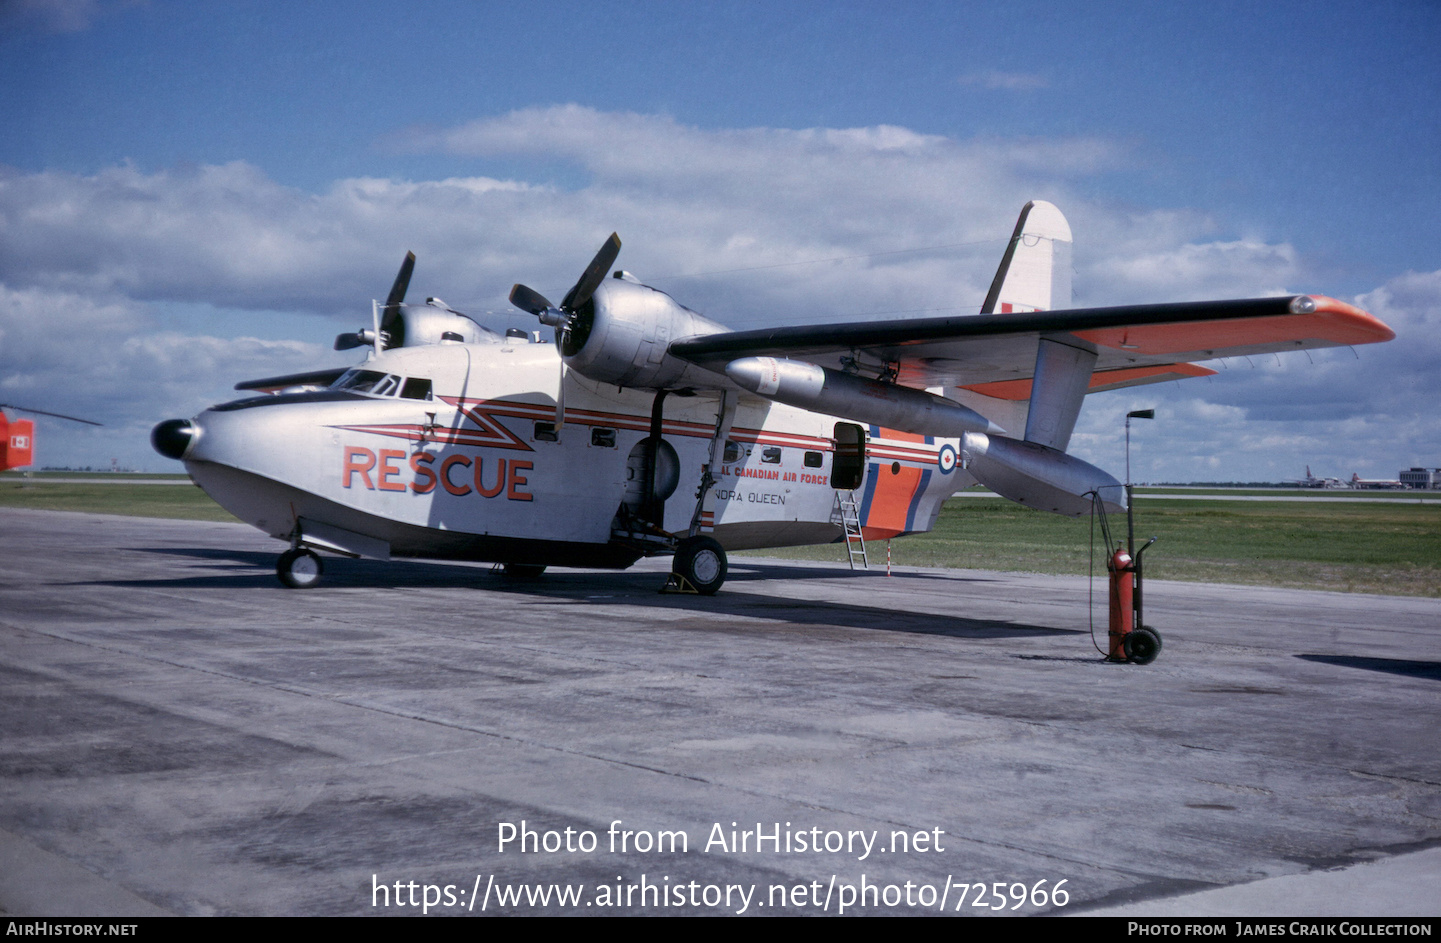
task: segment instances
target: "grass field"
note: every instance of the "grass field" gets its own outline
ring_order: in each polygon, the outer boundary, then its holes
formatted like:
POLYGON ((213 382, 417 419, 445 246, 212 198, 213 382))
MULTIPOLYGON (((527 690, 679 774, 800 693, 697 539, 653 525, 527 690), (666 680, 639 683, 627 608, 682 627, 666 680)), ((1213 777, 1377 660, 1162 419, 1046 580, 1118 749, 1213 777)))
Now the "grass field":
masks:
POLYGON ((0 482, 9 481, 59 481, 81 479, 103 479, 123 482, 134 479, 161 479, 188 480, 189 476, 184 473, 165 473, 113 472, 106 470, 82 471, 56 471, 18 472, 13 470, 0 473, 0 482))
MULTIPOLYGON (((1161 538, 1144 556, 1147 576, 1158 579, 1240 583, 1421 596, 1441 596, 1441 504, 1173 500, 1155 497, 1136 502, 1137 544, 1154 534, 1161 538)), ((948 501, 933 532, 892 541, 892 560, 897 565, 989 569, 1083 575, 1089 568, 1090 522, 1030 510, 1000 499, 967 498, 948 501)), ((763 552, 790 558, 845 561, 844 545, 763 552)), ((873 564, 885 565, 885 544, 874 542, 868 547, 873 564)), ((1103 571, 1104 553, 1096 534, 1096 567, 1103 571)), ((1112 520, 1115 536, 1124 538, 1124 517, 1112 520)))
MULTIPOLYGON (((1242 583, 1419 596, 1441 596, 1441 503, 1170 500, 1153 494, 1137 502, 1136 523, 1137 543, 1154 534, 1162 538, 1145 555, 1146 575, 1159 579, 1242 583)), ((896 565, 986 569, 1085 575, 1089 568, 1090 523, 1026 509, 997 498, 964 498, 948 501, 933 532, 892 541, 892 557, 896 565)), ((219 521, 235 520, 195 486, 40 482, 0 475, 0 506, 219 521)), ((844 545, 761 551, 755 555, 845 562, 844 545)), ((884 566, 885 544, 870 544, 872 564, 884 566)), ((1096 567, 1103 573, 1105 553, 1096 534, 1096 567)), ((1112 521, 1117 536, 1124 537, 1124 517, 1112 521)))
POLYGON ((19 507, 47 510, 76 511, 134 516, 220 521, 236 521, 234 517, 216 504, 199 488, 193 485, 152 485, 121 483, 92 484, 27 481, 17 476, 6 475, 0 478, 0 506, 19 507))
POLYGON ((1218 488, 1157 486, 1136 489, 1139 495, 1146 496, 1205 494, 1222 494, 1226 496, 1254 496, 1258 497, 1350 500, 1363 499, 1441 503, 1441 493, 1434 491, 1418 491, 1403 489, 1352 489, 1348 488, 1330 489, 1274 488, 1218 488))

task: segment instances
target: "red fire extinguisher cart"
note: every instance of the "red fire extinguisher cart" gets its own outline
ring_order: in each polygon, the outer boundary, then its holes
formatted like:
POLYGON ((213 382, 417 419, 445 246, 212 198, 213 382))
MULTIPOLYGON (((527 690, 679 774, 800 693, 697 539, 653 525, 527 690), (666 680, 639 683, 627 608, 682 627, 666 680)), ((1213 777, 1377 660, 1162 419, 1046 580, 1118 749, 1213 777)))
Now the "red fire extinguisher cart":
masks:
POLYGON ((1100 520, 1103 539, 1108 552, 1107 567, 1109 578, 1109 616, 1107 657, 1108 661, 1148 664, 1158 656, 1162 646, 1160 633, 1143 622, 1143 581, 1142 554, 1159 538, 1152 536, 1140 549, 1135 549, 1132 486, 1126 484, 1127 540, 1124 546, 1118 541, 1113 542, 1103 502, 1097 499, 1095 503, 1095 513, 1100 520))
POLYGON ((1160 635, 1155 629, 1143 624, 1141 555, 1158 539, 1154 536, 1133 555, 1119 545, 1106 563, 1109 573, 1109 642, 1108 659, 1146 665, 1157 657, 1162 645, 1160 635))

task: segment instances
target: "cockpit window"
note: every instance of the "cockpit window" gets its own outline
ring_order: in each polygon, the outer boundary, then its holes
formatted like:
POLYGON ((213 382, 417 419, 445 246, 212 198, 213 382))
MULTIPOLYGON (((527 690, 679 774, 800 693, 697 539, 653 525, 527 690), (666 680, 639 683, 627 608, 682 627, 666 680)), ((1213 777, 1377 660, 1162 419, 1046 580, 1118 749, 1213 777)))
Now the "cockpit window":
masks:
POLYGON ((393 395, 400 389, 401 377, 383 373, 378 371, 353 368, 345 373, 333 383, 331 389, 367 393, 375 395, 393 395))
POLYGON ((403 398, 422 400, 430 400, 432 391, 432 381, 428 378, 411 377, 406 379, 399 395, 403 398))

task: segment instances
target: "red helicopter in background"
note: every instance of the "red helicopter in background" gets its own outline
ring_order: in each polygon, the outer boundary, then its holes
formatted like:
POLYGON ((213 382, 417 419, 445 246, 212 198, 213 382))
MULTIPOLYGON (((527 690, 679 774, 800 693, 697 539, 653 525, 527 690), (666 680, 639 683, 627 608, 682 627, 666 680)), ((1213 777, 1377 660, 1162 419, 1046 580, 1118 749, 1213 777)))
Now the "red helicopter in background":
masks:
POLYGON ((0 402, 0 471, 31 466, 34 460, 34 421, 26 419, 11 419, 7 410, 54 417, 101 427, 101 423, 66 415, 0 402))

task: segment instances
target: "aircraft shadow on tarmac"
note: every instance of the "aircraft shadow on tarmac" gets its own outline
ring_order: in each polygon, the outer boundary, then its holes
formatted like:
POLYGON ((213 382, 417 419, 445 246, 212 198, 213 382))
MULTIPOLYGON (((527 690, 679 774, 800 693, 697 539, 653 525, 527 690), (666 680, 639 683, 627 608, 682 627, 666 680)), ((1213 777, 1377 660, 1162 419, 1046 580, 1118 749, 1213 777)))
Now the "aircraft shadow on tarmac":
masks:
POLYGON ((1383 672, 1441 682, 1441 662, 1372 657, 1310 654, 1301 654, 1296 656, 1304 660, 1325 664, 1383 672))
MULTIPOLYGON (((473 585, 476 573, 492 573, 492 564, 467 564, 448 561, 362 560, 325 556, 325 586, 341 585, 339 568, 347 565, 373 568, 361 576, 352 575, 348 585, 461 587, 473 585), (394 569, 396 574, 380 571, 394 569)), ((768 559, 764 562, 745 557, 731 557, 727 583, 779 579, 794 580, 881 577, 882 569, 854 571, 840 564, 793 565, 768 559)), ((258 567, 273 575, 276 553, 210 548, 128 548, 133 551, 211 560, 230 560, 245 568, 258 567)), ((948 582, 989 583, 999 580, 983 576, 958 576, 954 571, 932 572, 908 569, 904 574, 907 579, 940 580, 948 582)), ((595 571, 584 573, 558 568, 547 571, 546 579, 595 576, 595 571)), ((606 571, 606 581, 616 574, 633 577, 655 576, 654 571, 606 571)))
MULTIPOLYGON (((979 639, 1083 635, 1085 631, 996 620, 969 619, 947 614, 902 611, 889 607, 858 606, 747 591, 706 597, 688 594, 663 594, 658 591, 665 577, 654 570, 600 571, 553 570, 538 578, 511 579, 487 566, 467 566, 326 557, 325 583, 313 593, 344 589, 409 588, 459 588, 523 594, 577 604, 604 606, 618 604, 689 610, 804 625, 850 628, 979 639)), ((281 589, 274 576, 274 555, 266 552, 204 548, 132 548, 138 551, 211 561, 216 565, 205 572, 165 579, 107 580, 98 585, 182 588, 272 588, 279 592, 305 592, 281 589)), ((807 567, 740 562, 733 567, 727 582, 832 578, 868 578, 843 568, 807 567)), ((906 578, 947 579, 957 582, 993 582, 984 578, 907 573, 906 578)))

